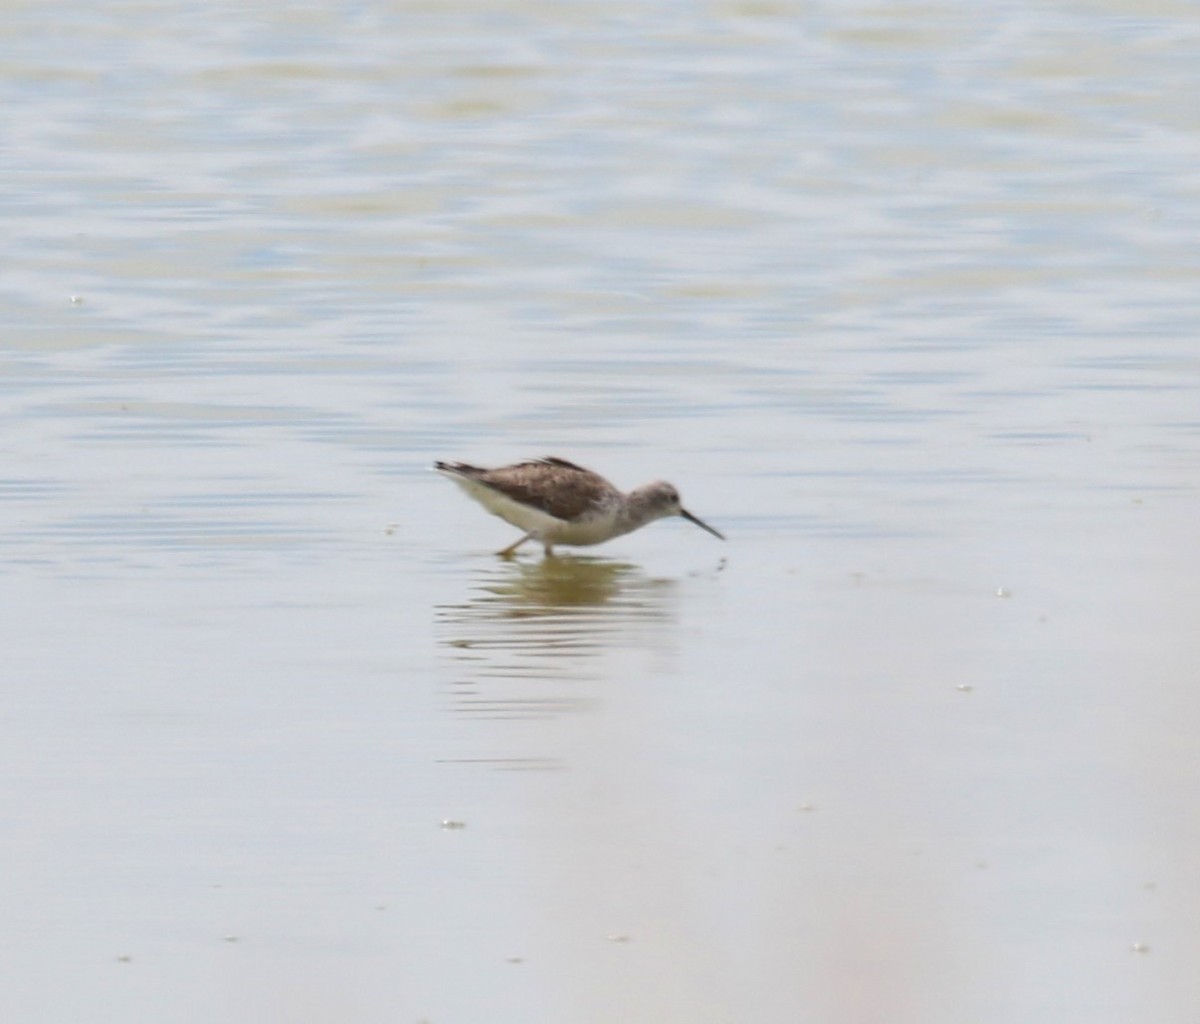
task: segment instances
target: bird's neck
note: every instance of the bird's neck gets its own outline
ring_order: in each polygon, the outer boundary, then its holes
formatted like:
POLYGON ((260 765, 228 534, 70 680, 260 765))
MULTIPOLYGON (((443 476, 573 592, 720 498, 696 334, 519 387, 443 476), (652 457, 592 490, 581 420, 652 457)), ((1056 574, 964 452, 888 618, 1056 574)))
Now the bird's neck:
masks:
POLYGON ((627 494, 625 501, 620 508, 616 517, 616 525, 622 534, 635 530, 649 522, 662 517, 662 513, 654 507, 652 493, 636 489, 627 494))

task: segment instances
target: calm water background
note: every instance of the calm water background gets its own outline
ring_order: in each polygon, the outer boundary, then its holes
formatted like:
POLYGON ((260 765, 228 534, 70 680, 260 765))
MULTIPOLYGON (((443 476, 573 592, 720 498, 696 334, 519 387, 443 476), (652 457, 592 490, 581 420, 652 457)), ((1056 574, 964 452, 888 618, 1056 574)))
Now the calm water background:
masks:
POLYGON ((0 1018, 59 1022, 921 1022, 1195 1021, 1200 1005, 1200 494, 1200 9, 1191 3, 511 2, 224 4, 7 3, 0 28, 0 601, 0 1018), (629 486, 666 475, 728 544, 676 520, 554 563, 490 557, 515 535, 427 470, 436 456, 490 462, 540 454, 571 456, 629 486))

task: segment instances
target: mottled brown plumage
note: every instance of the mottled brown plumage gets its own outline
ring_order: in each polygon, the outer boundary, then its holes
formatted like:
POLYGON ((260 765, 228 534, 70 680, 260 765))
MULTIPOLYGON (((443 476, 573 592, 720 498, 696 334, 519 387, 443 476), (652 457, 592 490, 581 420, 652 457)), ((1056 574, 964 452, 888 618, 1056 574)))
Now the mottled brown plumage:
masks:
POLYGON ((436 462, 434 468, 455 481, 487 510, 524 531, 523 537, 499 553, 508 556, 529 539, 538 539, 550 556, 554 544, 593 545, 632 531, 656 519, 678 514, 723 540, 720 533, 682 508, 677 490, 667 482, 656 482, 624 494, 600 475, 559 457, 545 457, 490 470, 458 462, 436 462))
POLYGON ((438 470, 471 478, 506 495, 518 503, 542 510, 554 518, 569 522, 604 504, 605 500, 619 494, 616 488, 596 474, 564 459, 552 456, 493 469, 486 469, 461 463, 435 463, 438 470))

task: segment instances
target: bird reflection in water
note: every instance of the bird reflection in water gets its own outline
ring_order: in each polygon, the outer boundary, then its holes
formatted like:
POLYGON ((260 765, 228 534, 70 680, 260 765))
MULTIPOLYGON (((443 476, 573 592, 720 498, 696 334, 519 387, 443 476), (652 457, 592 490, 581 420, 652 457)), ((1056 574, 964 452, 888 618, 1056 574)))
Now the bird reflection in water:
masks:
POLYGON ((593 682, 603 677, 604 656, 630 650, 664 651, 672 637, 674 580, 649 577, 636 565, 601 558, 569 556, 543 560, 491 562, 479 572, 470 597, 462 603, 437 608, 439 641, 456 664, 450 695, 455 712, 477 718, 537 718, 587 710, 595 701, 593 682))
POLYGON ((482 589, 490 593, 491 599, 499 603, 501 615, 515 616, 557 614, 571 608, 599 608, 609 604, 621 596, 622 588, 632 585, 635 590, 644 588, 649 581, 637 578, 641 572, 635 565, 595 558, 578 558, 565 557, 556 561, 515 563, 516 572, 492 574, 501 578, 484 584, 482 589))

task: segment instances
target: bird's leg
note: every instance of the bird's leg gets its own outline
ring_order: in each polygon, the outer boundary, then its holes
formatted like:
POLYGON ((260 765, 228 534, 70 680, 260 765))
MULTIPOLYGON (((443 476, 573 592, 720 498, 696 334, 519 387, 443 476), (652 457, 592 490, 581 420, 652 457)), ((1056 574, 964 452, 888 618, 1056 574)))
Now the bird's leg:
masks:
POLYGON ((543 542, 544 544, 544 555, 547 557, 554 557, 553 547, 551 543, 547 542, 543 542))
POLYGON ((527 541, 533 538, 533 534, 527 533, 514 543, 497 553, 501 557, 507 558, 512 557, 518 548, 527 541))

